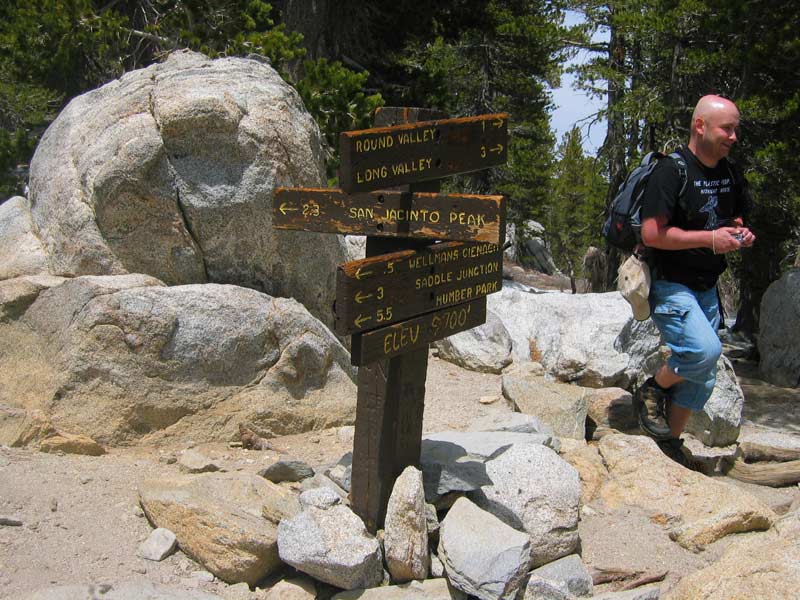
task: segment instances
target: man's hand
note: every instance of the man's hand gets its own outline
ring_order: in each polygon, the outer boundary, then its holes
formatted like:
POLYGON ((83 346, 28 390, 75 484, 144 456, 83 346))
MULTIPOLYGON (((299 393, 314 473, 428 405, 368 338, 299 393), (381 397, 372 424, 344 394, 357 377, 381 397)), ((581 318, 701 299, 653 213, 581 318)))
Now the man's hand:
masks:
POLYGON ((747 247, 752 246, 755 240, 755 236, 748 228, 742 227, 722 227, 713 231, 713 242, 712 246, 713 250, 716 254, 723 254, 740 249, 742 247, 747 247))

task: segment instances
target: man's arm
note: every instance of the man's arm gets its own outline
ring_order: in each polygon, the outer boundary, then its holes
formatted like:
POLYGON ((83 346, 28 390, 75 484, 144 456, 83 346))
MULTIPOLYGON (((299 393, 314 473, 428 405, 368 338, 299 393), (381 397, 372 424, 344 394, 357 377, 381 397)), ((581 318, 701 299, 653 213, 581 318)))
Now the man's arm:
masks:
POLYGON ((681 250, 697 248, 710 248, 717 254, 721 254, 736 250, 743 246, 751 245, 755 237, 749 230, 741 227, 724 227, 711 231, 704 230, 690 231, 669 225, 667 215, 657 216, 643 220, 641 232, 642 241, 646 246, 666 250, 681 250), (735 233, 742 233, 744 237, 741 243, 731 235, 735 233))

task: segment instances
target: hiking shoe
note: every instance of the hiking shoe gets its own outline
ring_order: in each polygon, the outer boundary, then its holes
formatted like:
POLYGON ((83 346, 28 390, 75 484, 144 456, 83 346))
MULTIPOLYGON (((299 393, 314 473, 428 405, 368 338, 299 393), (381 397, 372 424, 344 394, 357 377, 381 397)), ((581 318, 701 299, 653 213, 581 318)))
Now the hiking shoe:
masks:
POLYGON ((634 395, 634 406, 640 428, 648 435, 658 441, 673 439, 667 417, 667 406, 669 399, 669 391, 658 385, 653 377, 649 377, 642 386, 637 389, 634 395))
POLYGON ((683 440, 679 438, 668 438, 670 439, 661 440, 656 442, 658 446, 664 454, 674 461, 688 468, 688 461, 686 456, 683 451, 683 440))

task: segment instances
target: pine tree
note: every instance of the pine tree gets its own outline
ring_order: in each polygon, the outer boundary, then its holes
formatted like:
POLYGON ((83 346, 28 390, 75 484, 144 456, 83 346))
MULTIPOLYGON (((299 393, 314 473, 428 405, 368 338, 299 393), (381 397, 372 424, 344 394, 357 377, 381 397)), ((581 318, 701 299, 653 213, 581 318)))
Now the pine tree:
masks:
POLYGON ((584 275, 581 268, 583 256, 589 247, 601 245, 600 232, 604 213, 606 183, 596 159, 585 155, 582 145, 580 128, 575 127, 565 135, 556 153, 557 158, 547 202, 544 206, 540 219, 545 228, 545 233, 554 261, 561 271, 569 275, 575 291, 575 278, 584 275))

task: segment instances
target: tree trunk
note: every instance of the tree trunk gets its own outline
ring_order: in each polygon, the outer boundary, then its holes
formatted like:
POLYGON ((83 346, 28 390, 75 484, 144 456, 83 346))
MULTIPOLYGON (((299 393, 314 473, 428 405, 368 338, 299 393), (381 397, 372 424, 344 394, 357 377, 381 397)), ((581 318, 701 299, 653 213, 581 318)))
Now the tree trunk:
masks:
MULTIPOLYGON (((624 96, 624 80, 622 76, 625 71, 625 41, 611 21, 608 59, 611 70, 618 76, 609 78, 608 101, 608 124, 606 137, 602 148, 608 156, 610 184, 605 206, 609 206, 625 176, 625 125, 621 107, 621 103, 624 96)), ((603 291, 615 289, 617 270, 623 258, 623 253, 611 246, 607 246, 606 253, 606 273, 603 291)))

